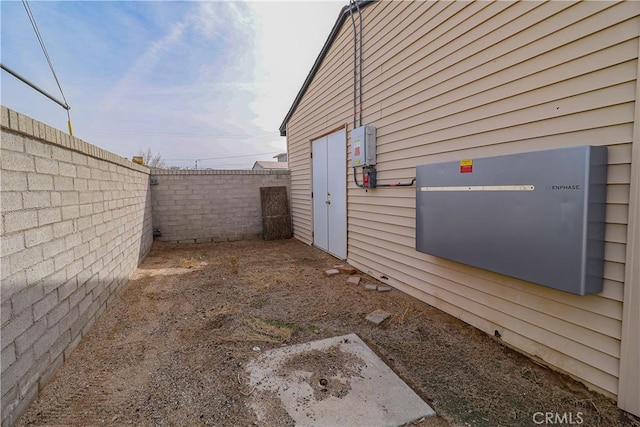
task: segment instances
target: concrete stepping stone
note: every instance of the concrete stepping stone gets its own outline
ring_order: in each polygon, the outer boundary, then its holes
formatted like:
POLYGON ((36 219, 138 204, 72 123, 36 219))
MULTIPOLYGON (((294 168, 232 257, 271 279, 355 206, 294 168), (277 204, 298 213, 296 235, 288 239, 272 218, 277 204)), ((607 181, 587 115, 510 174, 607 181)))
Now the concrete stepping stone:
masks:
POLYGON ((385 320, 391 316, 391 314, 381 309, 378 309, 367 315, 365 319, 377 325, 379 325, 385 320))

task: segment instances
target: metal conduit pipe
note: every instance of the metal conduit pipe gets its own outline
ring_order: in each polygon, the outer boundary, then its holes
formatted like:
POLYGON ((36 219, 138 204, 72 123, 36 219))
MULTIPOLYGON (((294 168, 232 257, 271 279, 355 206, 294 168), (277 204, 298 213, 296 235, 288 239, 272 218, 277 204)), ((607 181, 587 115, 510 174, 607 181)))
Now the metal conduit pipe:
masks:
POLYGON ((362 15, 360 7, 358 0, 354 0, 355 5, 358 12, 360 29, 359 36, 359 45, 360 49, 359 58, 359 118, 359 125, 362 126, 363 104, 363 92, 362 88, 363 84, 363 22, 362 15))
POLYGON ((357 173, 357 168, 355 167, 353 168, 354 176, 354 182, 358 187, 367 189, 371 188, 390 187, 409 187, 414 185, 416 181, 416 177, 412 178, 410 182, 406 182, 404 183, 400 182, 391 184, 378 184, 376 177, 376 171, 374 167, 363 167, 363 176, 368 173, 372 174, 373 178, 369 185, 364 182, 362 183, 358 182, 357 173))
POLYGON ((353 71, 353 125, 355 129, 357 122, 357 60, 357 33, 355 21, 353 14, 353 6, 354 0, 350 0, 349 11, 352 23, 353 28, 354 40, 354 48, 353 71))
POLYGON ((63 108, 68 111, 71 107, 66 103, 59 100, 45 91, 34 84, 27 79, 5 65, 0 62, 0 68, 21 81, 37 91, 59 105, 63 108))

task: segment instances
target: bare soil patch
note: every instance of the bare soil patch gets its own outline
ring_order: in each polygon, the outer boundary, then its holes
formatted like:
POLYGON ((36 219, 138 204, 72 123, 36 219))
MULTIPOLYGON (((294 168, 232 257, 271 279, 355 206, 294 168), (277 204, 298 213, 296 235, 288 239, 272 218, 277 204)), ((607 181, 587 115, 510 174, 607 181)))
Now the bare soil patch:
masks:
MULTIPOLYGON (((412 424, 419 426, 535 426, 532 416, 537 412, 581 414, 582 425, 640 426, 636 419, 618 409, 610 399, 590 391, 570 378, 541 366, 503 345, 499 340, 397 290, 386 292, 366 291, 363 285, 347 285, 345 274, 327 278, 323 271, 338 263, 335 258, 295 240, 269 242, 257 241, 194 245, 156 243, 145 261, 16 425, 205 425, 234 426, 255 425, 258 420, 247 403, 252 391, 247 384, 245 365, 263 350, 355 332, 440 415, 412 424), (378 327, 365 320, 365 316, 378 308, 393 314, 378 327)), ((291 420, 286 413, 272 419, 274 425, 289 425, 291 420)), ((295 361, 308 367, 319 362, 311 356, 295 361)), ((376 283, 375 279, 365 276, 363 281, 376 283)))
POLYGON ((320 401, 332 396, 337 397, 342 397, 348 393, 350 389, 350 382, 342 382, 335 378, 346 378, 359 375, 361 370, 362 362, 359 358, 351 354, 345 353, 339 350, 338 346, 334 346, 326 351, 315 350, 295 356, 287 361, 281 368, 280 375, 285 377, 292 371, 300 370, 304 371, 310 366, 316 366, 322 368, 313 371, 308 383, 312 385, 315 400, 320 401))

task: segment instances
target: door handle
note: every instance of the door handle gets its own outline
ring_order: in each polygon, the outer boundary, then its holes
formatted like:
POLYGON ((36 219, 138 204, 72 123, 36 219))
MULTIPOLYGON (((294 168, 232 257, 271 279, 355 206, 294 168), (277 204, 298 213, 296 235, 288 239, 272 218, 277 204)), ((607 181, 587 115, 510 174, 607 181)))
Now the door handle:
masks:
POLYGON ((331 204, 331 202, 332 201, 328 200, 324 202, 327 204, 331 204))

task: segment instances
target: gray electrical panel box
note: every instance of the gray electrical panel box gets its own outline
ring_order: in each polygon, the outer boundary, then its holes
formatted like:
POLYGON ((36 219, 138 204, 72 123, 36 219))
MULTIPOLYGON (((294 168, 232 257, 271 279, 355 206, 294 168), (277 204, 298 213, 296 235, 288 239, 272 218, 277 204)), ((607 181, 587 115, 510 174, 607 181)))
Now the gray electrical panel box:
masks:
POLYGON ((369 125, 365 125, 352 130, 351 135, 351 143, 352 165, 354 167, 367 166, 372 166, 376 164, 376 128, 369 125))
POLYGON ((422 252, 575 294, 582 295, 601 292, 603 279, 607 148, 595 146, 576 147, 424 165, 417 166, 416 235, 416 249, 422 252))

